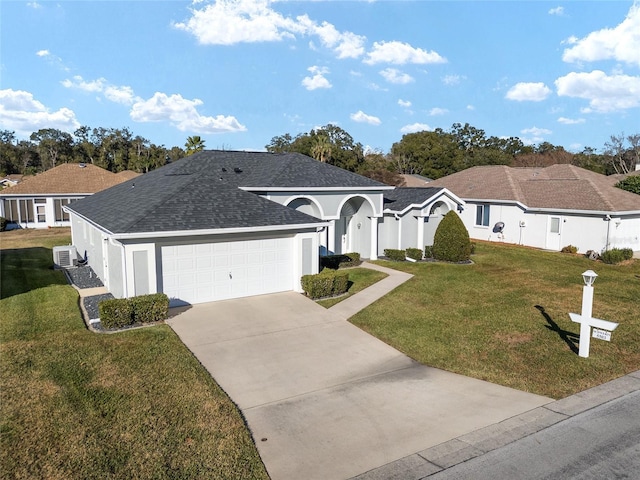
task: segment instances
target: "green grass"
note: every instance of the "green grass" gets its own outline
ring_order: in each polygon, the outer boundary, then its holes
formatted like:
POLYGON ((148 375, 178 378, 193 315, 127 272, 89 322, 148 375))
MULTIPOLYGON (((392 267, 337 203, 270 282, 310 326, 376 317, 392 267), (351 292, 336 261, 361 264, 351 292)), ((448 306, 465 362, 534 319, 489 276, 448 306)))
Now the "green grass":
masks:
POLYGON ((349 286, 347 294, 339 297, 318 300, 317 303, 325 308, 329 308, 381 280, 388 276, 385 273, 370 269, 361 267, 354 268, 350 268, 347 270, 349 274, 349 286))
POLYGON ((614 266, 592 262, 580 256, 541 251, 527 248, 478 242, 473 266, 436 263, 407 263, 379 262, 384 265, 414 274, 413 278, 350 320, 355 324, 422 363, 526 391, 557 398, 561 398, 618 377, 640 368, 640 260, 614 266), (594 269, 599 276, 595 284, 593 316, 620 323, 610 342, 591 339, 590 358, 577 357, 579 325, 570 321, 568 313, 581 311, 582 283, 581 272, 594 269))
POLYGON ((68 229, 56 232, 5 232, 1 234, 0 360, 0 478, 23 479, 41 478, 60 479, 170 479, 268 479, 266 472, 240 412, 167 325, 109 335, 100 335, 88 332, 80 316, 76 291, 66 283, 62 272, 52 270, 52 245, 69 243, 68 229))

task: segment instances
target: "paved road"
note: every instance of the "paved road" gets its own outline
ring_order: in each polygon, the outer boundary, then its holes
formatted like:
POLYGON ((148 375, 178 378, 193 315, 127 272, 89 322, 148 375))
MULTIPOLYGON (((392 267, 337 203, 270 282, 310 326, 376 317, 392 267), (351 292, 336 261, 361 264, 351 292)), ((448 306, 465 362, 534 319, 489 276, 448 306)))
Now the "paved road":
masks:
POLYGON ((494 480, 511 479, 552 479, 557 480, 572 479, 640 479, 640 391, 636 391, 575 416, 513 443, 428 477, 429 480, 453 479, 490 479, 494 480))

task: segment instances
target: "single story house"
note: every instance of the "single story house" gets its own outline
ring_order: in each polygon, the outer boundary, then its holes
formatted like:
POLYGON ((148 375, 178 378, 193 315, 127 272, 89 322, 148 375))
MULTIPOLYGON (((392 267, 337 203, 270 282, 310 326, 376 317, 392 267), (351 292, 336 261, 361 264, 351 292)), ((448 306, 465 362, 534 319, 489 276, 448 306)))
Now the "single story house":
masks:
POLYGON ((483 166, 473 167, 433 181, 428 185, 445 187, 465 201, 466 205, 461 217, 472 238, 477 239, 511 243, 558 251, 568 245, 576 246, 581 253, 591 250, 599 252, 612 248, 630 248, 634 251, 640 251, 640 196, 614 187, 615 182, 606 176, 568 164, 558 164, 546 167, 518 168, 503 166, 483 166))
POLYGON ((0 180, 0 187, 5 188, 12 187, 18 184, 22 181, 24 175, 20 174, 10 174, 1 179, 0 180))
POLYGON ((448 210, 461 208, 463 202, 444 188, 398 189, 297 153, 277 154, 261 152, 202 151, 66 206, 71 219, 72 240, 78 254, 86 260, 113 295, 120 298, 159 292, 167 293, 173 305, 200 303, 290 290, 301 291, 300 276, 319 272, 319 255, 359 252, 363 258, 376 259, 387 248, 423 247, 432 236, 440 219, 448 210))
POLYGON ((20 183, 10 188, 0 191, 0 216, 4 217, 10 222, 18 225, 23 228, 42 228, 70 226, 69 216, 63 207, 76 200, 88 196, 139 175, 134 172, 122 172, 116 174, 91 164, 75 163, 64 163, 37 175, 24 177, 20 183))

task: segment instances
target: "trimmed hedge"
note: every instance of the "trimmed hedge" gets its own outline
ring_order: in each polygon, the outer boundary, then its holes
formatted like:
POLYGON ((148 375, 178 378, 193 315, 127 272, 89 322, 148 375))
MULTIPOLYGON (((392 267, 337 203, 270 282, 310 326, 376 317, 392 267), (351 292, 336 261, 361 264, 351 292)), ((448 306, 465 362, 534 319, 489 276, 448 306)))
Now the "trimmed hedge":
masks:
POLYGON ((424 247, 424 257, 427 258, 433 258, 433 247, 432 245, 428 245, 424 247))
POLYGON ((418 261, 422 260, 423 256, 423 253, 421 249, 417 248, 407 248, 406 251, 406 257, 418 261))
POLYGON ((317 299, 327 297, 340 295, 346 293, 349 285, 349 274, 345 272, 341 272, 327 268, 318 274, 310 275, 304 275, 301 280, 302 287, 307 296, 313 299, 317 299))
POLYGON ((5 231, 8 223, 8 220, 4 217, 0 217, 0 231, 5 231))
POLYGON ((384 254, 389 260, 394 261, 405 261, 406 259, 406 251, 404 250, 390 249, 384 249, 384 254))
POLYGON ((608 250, 604 251, 600 257, 603 262, 607 264, 617 264, 623 261, 633 259, 633 250, 629 248, 619 249, 615 248, 608 250))
POLYGON ((361 258, 359 253, 355 252, 338 255, 332 255, 324 256, 320 257, 320 266, 321 270, 327 268, 334 270, 341 268, 345 268, 358 266, 362 263, 361 258))
POLYGON ((169 301, 167 294, 158 293, 122 299, 111 299, 100 302, 98 306, 99 311, 100 321, 103 327, 108 329, 121 328, 137 324, 155 323, 166 319, 168 313, 169 301))
POLYGON ((471 250, 471 244, 469 234, 461 219, 455 211, 449 211, 443 218, 437 228, 434 236, 433 253, 434 258, 438 260, 452 262, 461 262, 470 260, 471 250))

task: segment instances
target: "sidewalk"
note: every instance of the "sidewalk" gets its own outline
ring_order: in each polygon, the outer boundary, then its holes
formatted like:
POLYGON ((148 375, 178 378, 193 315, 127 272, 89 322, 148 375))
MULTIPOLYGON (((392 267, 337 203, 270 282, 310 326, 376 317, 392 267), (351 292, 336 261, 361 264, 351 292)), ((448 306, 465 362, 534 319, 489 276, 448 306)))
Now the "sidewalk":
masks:
POLYGON ((401 459, 352 478, 352 480, 390 480, 394 479, 417 480, 425 478, 471 459, 477 457, 543 430, 553 425, 598 406, 640 390, 640 370, 560 400, 552 402, 495 424, 480 429, 401 459))

